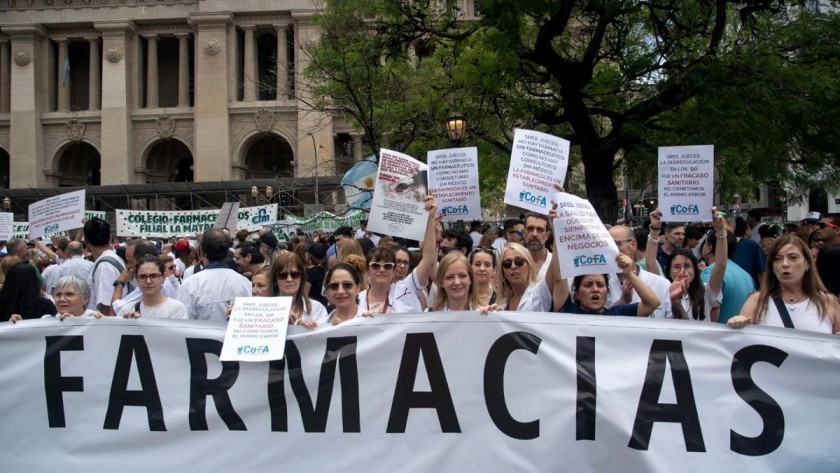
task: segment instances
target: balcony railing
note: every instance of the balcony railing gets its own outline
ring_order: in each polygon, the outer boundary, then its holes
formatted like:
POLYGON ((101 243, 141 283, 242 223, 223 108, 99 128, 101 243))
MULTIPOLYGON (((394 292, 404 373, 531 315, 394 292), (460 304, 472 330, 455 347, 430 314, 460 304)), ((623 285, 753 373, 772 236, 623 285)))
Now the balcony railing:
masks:
POLYGON ((34 10, 57 9, 98 8, 102 7, 141 6, 145 7, 159 5, 192 4, 196 4, 200 0, 0 0, 0 11, 7 10, 34 10))

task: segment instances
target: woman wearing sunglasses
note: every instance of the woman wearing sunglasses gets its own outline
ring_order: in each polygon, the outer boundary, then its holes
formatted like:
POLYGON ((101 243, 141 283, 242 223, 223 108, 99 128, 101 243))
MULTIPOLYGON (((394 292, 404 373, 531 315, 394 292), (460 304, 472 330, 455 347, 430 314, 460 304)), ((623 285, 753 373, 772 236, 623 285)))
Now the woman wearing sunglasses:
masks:
POLYGON ((304 262, 296 252, 283 251, 276 254, 271 266, 270 279, 273 283, 273 296, 288 296, 293 298, 289 319, 290 324, 297 324, 312 329, 318 326, 319 322, 324 322, 328 316, 325 308, 320 302, 310 299, 305 287, 306 277, 304 262))
POLYGON ((324 324, 336 325, 356 317, 362 316, 362 309, 359 303, 359 294, 361 278, 360 274, 353 266, 346 263, 337 263, 330 268, 325 277, 325 289, 328 301, 335 309, 323 320, 324 324))
POLYGON ((187 319, 186 309, 183 303, 176 299, 164 296, 161 292, 165 276, 165 265, 157 255, 145 255, 138 260, 135 269, 136 280, 142 293, 142 299, 135 303, 129 303, 122 308, 117 316, 128 318, 187 319))
POLYGON ((476 247, 470 254, 469 262, 474 276, 473 283, 476 295, 481 306, 490 306, 496 302, 496 293, 493 286, 496 270, 496 253, 494 249, 489 247, 476 247))
POLYGON ((422 246, 422 257, 416 268, 403 279, 398 281, 395 274, 396 264, 396 256, 393 250, 387 247, 380 247, 371 252, 368 258, 368 274, 369 286, 367 290, 359 294, 360 304, 365 315, 373 315, 393 313, 417 313, 422 312, 419 297, 431 274, 433 266, 436 262, 437 252, 435 246, 435 222, 436 204, 433 196, 425 196, 425 207, 429 214, 427 225, 422 246))
POLYGON ((497 274, 496 288, 498 292, 497 297, 497 302, 493 309, 516 311, 549 311, 551 306, 551 296, 549 286, 551 277, 541 281, 537 281, 538 271, 529 251, 519 243, 506 243, 501 249, 501 268, 497 274))

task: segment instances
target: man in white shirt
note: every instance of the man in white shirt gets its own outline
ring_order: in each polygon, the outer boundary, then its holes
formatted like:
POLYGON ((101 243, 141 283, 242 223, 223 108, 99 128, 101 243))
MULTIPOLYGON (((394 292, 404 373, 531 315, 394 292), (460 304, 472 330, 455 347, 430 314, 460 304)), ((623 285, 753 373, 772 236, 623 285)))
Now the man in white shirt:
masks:
POLYGON ((85 223, 84 228, 85 243, 95 259, 93 266, 87 280, 91 290, 91 295, 88 308, 98 311, 104 315, 109 316, 116 315, 111 306, 111 303, 115 282, 125 267, 124 263, 111 247, 110 226, 108 222, 98 218, 94 218, 85 223))
POLYGON ((249 280, 228 267, 225 263, 230 245, 230 239, 222 230, 212 229, 205 232, 199 244, 200 253, 207 263, 203 269, 184 280, 176 296, 186 306, 188 318, 196 320, 206 320, 223 322, 227 320, 227 306, 238 297, 247 297, 251 295, 251 284, 249 280))
POLYGON ((84 258, 84 246, 81 242, 75 241, 70 241, 67 246, 67 255, 68 259, 60 266, 60 273, 59 278, 70 275, 76 276, 86 280, 89 275, 94 263, 84 258))
POLYGON ((478 247, 481 239, 483 235, 481 231, 482 226, 480 221, 476 220, 471 222, 469 235, 473 242, 473 248, 478 247))
POLYGON ((757 209, 752 209, 747 212, 747 223, 751 230, 750 239, 760 243, 761 237, 759 231, 760 228, 765 225, 761 220, 762 216, 761 211, 757 209))
POLYGON ((550 234, 550 226, 547 216, 534 213, 530 213, 525 217, 524 232, 524 243, 530 254, 538 270, 537 281, 545 279, 552 253, 547 250, 545 244, 550 234))
MULTIPOLYGON (((651 313, 650 317, 657 318, 672 318, 672 311, 669 292, 671 284, 667 279, 651 272, 642 270, 637 263, 635 270, 640 279, 655 292, 660 301, 660 305, 651 313)), ((635 260, 636 251, 638 246, 635 234, 632 228, 622 225, 617 225, 610 228, 609 232, 618 247, 620 253, 627 255, 635 260)), ((640 302, 640 298, 634 289, 628 287, 629 300, 621 300, 624 294, 622 277, 617 274, 609 274, 609 290, 606 305, 607 309, 618 304, 624 304, 640 302)))

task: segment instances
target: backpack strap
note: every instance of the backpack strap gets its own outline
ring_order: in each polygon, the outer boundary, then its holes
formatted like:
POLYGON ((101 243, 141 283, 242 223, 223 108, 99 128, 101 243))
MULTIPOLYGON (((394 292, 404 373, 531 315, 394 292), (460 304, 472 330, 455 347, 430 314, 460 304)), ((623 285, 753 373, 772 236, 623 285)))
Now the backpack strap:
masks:
POLYGON ((793 329, 795 328, 791 319, 788 311, 781 297, 774 297, 773 301, 782 320, 785 327, 788 328, 793 329))
POLYGON ((105 256, 97 260, 91 270, 91 278, 95 286, 96 283, 95 279, 96 273, 97 268, 98 270, 99 265, 103 263, 107 263, 113 266, 120 272, 121 272, 126 268, 122 261, 110 256, 105 256))

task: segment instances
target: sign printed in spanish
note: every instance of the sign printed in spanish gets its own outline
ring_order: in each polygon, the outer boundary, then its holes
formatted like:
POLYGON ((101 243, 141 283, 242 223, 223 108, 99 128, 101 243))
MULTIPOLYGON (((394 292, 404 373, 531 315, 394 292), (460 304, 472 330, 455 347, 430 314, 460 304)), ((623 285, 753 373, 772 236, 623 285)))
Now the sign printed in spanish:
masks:
POLYGON ((713 204, 714 182, 714 145, 699 145, 694 146, 660 147, 658 153, 658 186, 659 206, 662 212, 662 220, 668 222, 688 222, 708 220, 713 204))
MULTIPOLYGON (((13 238, 19 238, 24 239, 28 238, 29 232, 29 222, 13 222, 13 238)), ((103 211, 97 211, 85 210, 85 217, 89 220, 95 218, 105 219, 107 214, 103 211)), ((56 236, 60 237, 69 235, 64 231, 58 231, 56 232, 47 232, 44 234, 44 238, 56 236)))
POLYGON ((277 226, 281 227, 290 231, 300 231, 306 233, 311 233, 321 229, 331 233, 341 226, 349 226, 352 228, 358 228, 362 219, 365 219, 367 214, 362 210, 353 210, 342 216, 339 216, 326 211, 322 211, 308 215, 305 217, 298 217, 290 213, 286 213, 287 220, 277 222, 277 226))
POLYGON ((556 193, 553 198, 557 205, 557 216, 554 220, 553 225, 555 232, 555 246, 559 259, 561 274, 565 278, 589 274, 607 274, 621 272, 616 262, 618 248, 589 201, 567 193, 556 193))
MULTIPOLYGON (((137 236, 165 238, 175 236, 188 236, 211 229, 214 225, 220 213, 219 209, 189 211, 146 211, 124 210, 116 210, 117 216, 117 236, 137 236)), ((263 227, 275 223, 277 219, 278 203, 260 206, 239 208, 237 230, 243 230, 256 231, 263 227)))
POLYGON ((570 141, 537 131, 516 129, 515 132, 504 202, 509 205, 520 207, 546 216, 551 207, 550 199, 556 184, 563 185, 567 173, 570 141))
POLYGON ((428 213, 425 209, 424 199, 428 191, 427 165, 405 154, 390 150, 381 149, 379 165, 367 230, 377 233, 421 241, 427 225, 428 213))
POLYGON ((9 240, 13 238, 14 232, 14 225, 13 218, 14 214, 10 212, 2 212, 0 215, 0 240, 9 240))
POLYGON ((29 239, 41 238, 46 234, 75 229, 83 227, 85 215, 85 189, 55 196, 35 202, 28 207, 29 239))
POLYGON ((225 338, 220 357, 220 361, 263 361, 278 360, 283 358, 289 315, 293 297, 236 297, 225 334, 225 338))
POLYGON ((437 202, 439 212, 442 216, 442 221, 473 220, 481 220, 481 208, 479 187, 478 158, 476 147, 437 150, 428 152, 427 159, 429 170, 429 187, 437 202))

